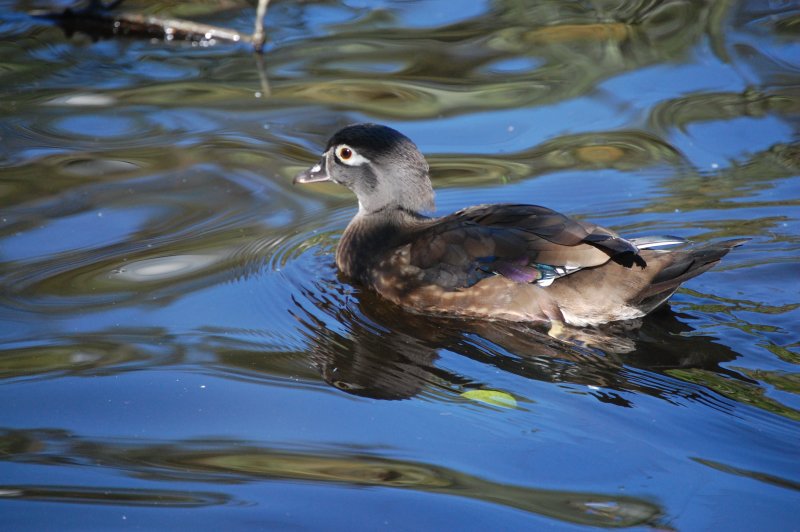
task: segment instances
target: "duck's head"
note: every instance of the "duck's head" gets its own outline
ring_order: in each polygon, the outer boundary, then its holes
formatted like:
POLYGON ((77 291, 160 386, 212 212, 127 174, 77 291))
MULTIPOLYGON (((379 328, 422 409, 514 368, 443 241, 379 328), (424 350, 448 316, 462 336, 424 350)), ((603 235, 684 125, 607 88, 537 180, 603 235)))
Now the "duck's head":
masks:
POLYGON ((359 202, 359 213, 370 214, 395 208, 399 208, 416 213, 433 210, 434 204, 434 195, 428 172, 427 162, 414 143, 400 132, 383 125, 365 123, 348 126, 336 132, 330 140, 319 162, 294 178, 294 183, 309 183, 331 181, 345 186, 355 193, 359 202))

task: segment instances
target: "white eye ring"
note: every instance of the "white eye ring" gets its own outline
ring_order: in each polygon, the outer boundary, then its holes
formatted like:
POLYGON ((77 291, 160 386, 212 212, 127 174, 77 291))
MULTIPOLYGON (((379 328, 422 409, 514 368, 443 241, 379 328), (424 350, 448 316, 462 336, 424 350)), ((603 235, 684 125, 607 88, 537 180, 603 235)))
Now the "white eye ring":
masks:
POLYGON ((371 161, 361 155, 352 148, 346 144, 342 144, 337 146, 334 153, 339 161, 344 164, 350 166, 361 166, 370 163, 371 161))

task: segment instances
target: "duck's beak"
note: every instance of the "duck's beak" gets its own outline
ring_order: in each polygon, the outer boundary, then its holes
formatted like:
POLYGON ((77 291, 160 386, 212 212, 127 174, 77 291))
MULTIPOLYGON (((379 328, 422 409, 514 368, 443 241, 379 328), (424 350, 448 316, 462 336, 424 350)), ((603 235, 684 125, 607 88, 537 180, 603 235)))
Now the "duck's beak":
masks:
POLYGON ((293 180, 293 184, 301 184, 321 182, 332 181, 327 171, 326 163, 326 159, 324 156, 317 164, 295 176, 293 180))

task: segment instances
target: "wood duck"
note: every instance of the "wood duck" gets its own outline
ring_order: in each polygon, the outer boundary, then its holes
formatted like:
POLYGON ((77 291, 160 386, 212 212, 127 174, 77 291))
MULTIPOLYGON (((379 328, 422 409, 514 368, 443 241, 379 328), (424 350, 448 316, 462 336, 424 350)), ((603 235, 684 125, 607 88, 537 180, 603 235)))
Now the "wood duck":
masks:
POLYGON ((497 204, 472 206, 441 218, 425 215, 434 209, 434 194, 426 160, 412 141, 394 129, 378 124, 355 124, 339 130, 331 137, 319 162, 294 178, 294 184, 332 181, 350 189, 358 198, 358 212, 345 229, 336 250, 336 264, 343 274, 411 312, 559 325, 587 326, 642 317, 664 303, 683 282, 710 269, 742 239, 691 247, 682 239, 671 237, 623 238, 607 228, 571 218, 542 206, 518 204, 497 204))

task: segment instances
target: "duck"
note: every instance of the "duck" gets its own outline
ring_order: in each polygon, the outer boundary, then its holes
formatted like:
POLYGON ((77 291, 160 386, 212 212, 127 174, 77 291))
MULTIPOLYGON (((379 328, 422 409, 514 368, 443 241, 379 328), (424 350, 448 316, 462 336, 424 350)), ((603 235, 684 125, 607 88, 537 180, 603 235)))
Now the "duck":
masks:
POLYGON ((512 203, 476 205, 445 216, 434 216, 434 193, 427 161, 415 144, 399 131, 381 124, 359 123, 344 127, 331 136, 318 162, 294 177, 293 184, 332 182, 348 188, 357 198, 358 210, 341 235, 335 253, 336 268, 348 279, 412 313, 484 320, 499 320, 556 326, 586 327, 641 318, 663 305, 684 282, 714 267, 731 249, 745 242, 741 239, 692 246, 682 238, 667 236, 624 238, 611 229, 571 217, 539 205, 512 203))

